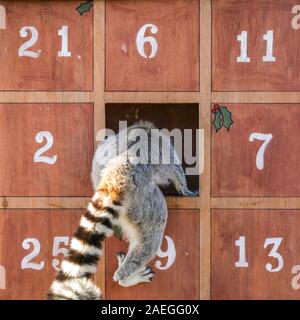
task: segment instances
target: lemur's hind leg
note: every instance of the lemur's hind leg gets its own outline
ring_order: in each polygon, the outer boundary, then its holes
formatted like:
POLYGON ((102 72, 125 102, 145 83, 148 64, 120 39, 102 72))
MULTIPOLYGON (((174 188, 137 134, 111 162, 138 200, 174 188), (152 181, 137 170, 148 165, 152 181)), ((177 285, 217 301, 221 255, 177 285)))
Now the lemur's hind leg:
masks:
MULTIPOLYGON (((141 269, 124 280, 118 280, 116 279, 121 286, 126 287, 132 286, 137 284, 140 283, 147 282, 151 282, 155 274, 152 268, 146 266, 141 269)), ((124 260, 126 256, 127 255, 123 252, 119 252, 117 255, 118 262, 118 266, 120 267, 124 260)))

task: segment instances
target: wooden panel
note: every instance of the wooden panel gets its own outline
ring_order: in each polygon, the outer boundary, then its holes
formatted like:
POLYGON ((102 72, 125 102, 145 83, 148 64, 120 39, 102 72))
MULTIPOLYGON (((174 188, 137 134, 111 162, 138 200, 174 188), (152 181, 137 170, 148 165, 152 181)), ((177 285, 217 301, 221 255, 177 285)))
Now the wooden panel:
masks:
POLYGON ((76 196, 91 195, 90 173, 93 151, 93 104, 0 104, 0 147, 2 156, 0 158, 0 195, 7 196, 76 196), (47 146, 46 150, 42 151, 41 148, 47 146), (53 145, 50 144, 53 137, 53 145))
MULTIPOLYGON (((123 104, 106 104, 106 128, 111 128, 115 133, 119 132, 119 121, 127 121, 127 127, 140 120, 146 120, 152 122, 157 128, 161 129, 165 128, 169 130, 177 129, 177 128, 181 130, 183 146, 182 150, 184 153, 184 145, 187 141, 188 137, 184 135, 184 129, 193 129, 192 142, 192 154, 196 156, 198 150, 196 148, 196 130, 198 127, 198 104, 129 104, 121 103, 123 104)), ((191 190, 199 190, 199 175, 186 175, 188 186, 191 190)), ((198 157, 191 165, 188 165, 183 153, 183 168, 195 168, 193 171, 198 172, 196 167, 195 169, 196 160, 198 161, 198 157)), ((164 190, 167 195, 177 195, 176 190, 169 188, 164 190)))
POLYGON ((123 91, 199 91, 199 1, 195 0, 187 1, 182 0, 120 1, 106 1, 106 90, 123 91))
POLYGON ((81 16, 76 10, 81 1, 0 1, 6 10, 6 28, 0 30, 0 68, 1 72, 0 85, 0 90, 93 90, 93 15, 92 11, 81 16), (65 56, 58 56, 62 49, 62 36, 57 33, 64 27, 69 29, 61 32, 65 32, 66 45, 65 56), (27 51, 22 54, 20 49, 22 45, 31 39, 35 42, 27 47, 27 51), (31 30, 25 28, 30 26, 31 30))
POLYGON ((299 160, 300 150, 298 141, 300 116, 299 109, 300 105, 292 104, 225 104, 232 113, 234 123, 228 133, 224 128, 216 133, 212 125, 212 195, 220 197, 288 196, 295 197, 300 197, 300 186, 298 182, 300 171, 299 160), (254 132, 253 141, 248 141, 254 132), (258 155, 265 149, 263 155, 258 155), (264 136, 257 136, 258 132, 264 136), (268 143, 268 137, 272 139, 268 143), (266 148, 262 147, 265 142, 266 148))
POLYGON ((300 24, 299 11, 295 6, 299 3, 294 0, 262 0, 258 1, 238 0, 220 0, 212 1, 213 9, 213 53, 212 57, 213 65, 213 91, 300 91, 300 78, 298 70, 298 62, 300 58, 299 29, 300 24), (241 51, 241 46, 246 46, 244 60, 241 51), (239 34, 243 39, 238 40, 239 34), (269 54, 266 53, 269 45, 269 54))
POLYGON ((300 243, 299 229, 300 225, 300 214, 299 210, 292 211, 266 210, 257 211, 253 210, 219 210, 213 211, 212 218, 212 299, 300 299, 299 273, 300 269, 299 249, 300 243), (243 257, 242 251, 244 251, 245 261, 243 257), (275 244, 280 245, 276 248, 275 244), (236 266, 237 262, 240 267, 236 266))
POLYGON ((116 254, 121 251, 126 252, 126 243, 120 241, 116 238, 109 239, 106 244, 106 299, 199 299, 199 214, 197 210, 171 210, 169 214, 165 235, 169 237, 175 246, 176 254, 176 258, 173 264, 167 270, 161 270, 155 267, 160 260, 162 269, 166 264, 171 262, 172 252, 165 239, 162 245, 162 251, 168 251, 168 257, 164 258, 156 257, 151 264, 155 272, 155 276, 151 283, 141 284, 133 287, 125 288, 120 286, 112 280, 113 275, 117 267, 117 261, 116 254), (188 272, 188 276, 184 276, 188 272))
POLYGON ((45 299, 48 290, 55 274, 55 270, 53 266, 55 259, 61 260, 63 254, 53 255, 53 250, 57 251, 57 249, 66 248, 66 244, 69 239, 57 238, 60 237, 71 237, 79 221, 81 211, 53 210, 0 210, 0 263, 6 270, 5 289, 0 289, 0 299, 45 299), (30 257, 31 253, 35 255, 30 257), (31 241, 27 239, 35 239, 31 241))

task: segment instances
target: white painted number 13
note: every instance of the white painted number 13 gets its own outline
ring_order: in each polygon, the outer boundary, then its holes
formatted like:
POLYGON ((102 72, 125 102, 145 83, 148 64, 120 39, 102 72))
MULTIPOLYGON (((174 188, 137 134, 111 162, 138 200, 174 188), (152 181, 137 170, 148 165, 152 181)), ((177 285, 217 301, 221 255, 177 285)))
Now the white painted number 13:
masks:
MULTIPOLYGON (((271 250, 268 255, 268 257, 276 258, 277 262, 277 267, 275 267, 270 263, 265 264, 265 269, 270 272, 278 272, 282 269, 284 265, 284 261, 282 255, 277 251, 279 247, 282 242, 283 238, 279 237, 275 238, 269 238, 265 239, 264 246, 265 250, 268 246, 273 245, 273 246, 271 250)), ((249 265, 246 259, 246 240, 245 236, 240 236, 238 240, 235 241, 235 246, 239 248, 239 260, 235 263, 235 267, 238 268, 247 268, 249 265)))

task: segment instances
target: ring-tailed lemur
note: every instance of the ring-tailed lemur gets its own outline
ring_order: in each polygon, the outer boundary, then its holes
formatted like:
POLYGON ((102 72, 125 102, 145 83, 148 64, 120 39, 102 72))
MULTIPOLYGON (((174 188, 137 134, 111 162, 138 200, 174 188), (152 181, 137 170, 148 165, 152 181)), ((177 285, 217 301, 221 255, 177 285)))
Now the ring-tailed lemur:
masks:
POLYGON ((119 266, 114 275, 113 280, 118 282, 122 286, 130 286, 143 282, 150 282, 155 273, 146 265, 155 256, 161 244, 167 219, 167 206, 163 195, 159 187, 173 184, 178 192, 183 195, 195 196, 196 194, 188 190, 182 166, 174 161, 169 164, 138 163, 136 150, 132 147, 136 141, 136 137, 132 134, 138 130, 143 130, 150 141, 159 135, 165 142, 162 147, 155 150, 148 148, 148 159, 159 159, 164 154, 171 152, 174 158, 179 159, 168 136, 162 135, 150 122, 141 122, 119 132, 117 136, 107 138, 97 149, 93 161, 92 177, 95 193, 80 221, 80 224, 75 233, 68 253, 65 257, 48 293, 48 299, 100 299, 100 291, 91 279, 96 270, 98 260, 101 254, 102 243, 105 238, 113 235, 113 226, 119 226, 129 243, 128 254, 121 253, 117 255, 119 266), (122 139, 126 133, 126 139, 122 139))

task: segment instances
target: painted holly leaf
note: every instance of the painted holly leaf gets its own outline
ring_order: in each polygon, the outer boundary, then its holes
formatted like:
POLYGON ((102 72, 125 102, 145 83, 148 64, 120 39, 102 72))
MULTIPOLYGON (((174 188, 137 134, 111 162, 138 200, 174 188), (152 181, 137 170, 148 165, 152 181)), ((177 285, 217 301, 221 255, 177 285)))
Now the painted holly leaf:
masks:
POLYGON ((115 236, 120 240, 122 240, 122 231, 120 227, 115 225, 113 226, 114 236, 115 236))
POLYGON ((217 133, 221 128, 222 127, 221 122, 221 112, 220 110, 214 113, 214 119, 213 124, 216 130, 217 133))
POLYGON ((85 13, 90 11, 90 10, 93 6, 93 1, 87 1, 85 2, 80 4, 76 9, 79 13, 81 16, 85 13))
POLYGON ((228 132, 233 122, 232 117, 232 113, 226 108, 228 107, 222 106, 220 108, 222 116, 222 126, 226 128, 228 132))

